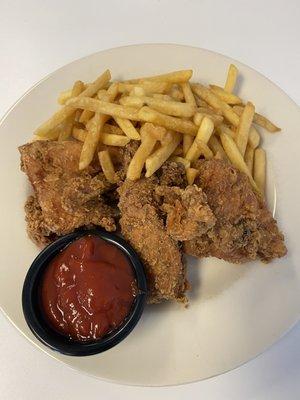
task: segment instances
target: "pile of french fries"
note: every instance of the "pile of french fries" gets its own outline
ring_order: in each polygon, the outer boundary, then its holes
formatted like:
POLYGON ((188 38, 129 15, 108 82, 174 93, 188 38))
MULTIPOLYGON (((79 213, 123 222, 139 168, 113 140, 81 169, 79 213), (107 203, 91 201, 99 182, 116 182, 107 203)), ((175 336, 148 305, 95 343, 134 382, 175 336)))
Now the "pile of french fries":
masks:
POLYGON ((73 139, 83 142, 79 166, 80 171, 87 168, 97 153, 100 164, 108 181, 116 183, 116 175, 108 147, 101 146, 125 146, 132 140, 141 142, 127 170, 127 179, 136 180, 143 175, 150 178, 168 159, 184 164, 189 185, 193 184, 198 172, 193 166, 199 158, 210 159, 214 158, 226 160, 248 176, 254 190, 264 196, 266 176, 266 152, 259 146, 261 138, 256 126, 260 126, 273 133, 281 130, 265 117, 255 112, 255 106, 250 102, 244 103, 240 97, 233 93, 236 84, 238 73, 236 66, 230 64, 224 87, 213 85, 205 86, 199 83, 191 83, 192 70, 176 71, 160 75, 119 82, 111 82, 111 74, 108 69, 92 83, 86 84, 81 81, 76 81, 71 89, 60 93, 58 101, 62 106, 51 118, 40 126, 35 132, 36 138, 61 141, 73 139))

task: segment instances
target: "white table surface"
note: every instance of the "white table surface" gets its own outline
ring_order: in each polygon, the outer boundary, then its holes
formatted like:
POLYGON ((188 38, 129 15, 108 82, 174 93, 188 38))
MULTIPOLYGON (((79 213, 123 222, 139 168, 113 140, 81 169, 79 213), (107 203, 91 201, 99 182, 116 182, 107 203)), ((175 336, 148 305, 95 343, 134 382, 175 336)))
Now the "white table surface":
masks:
MULTIPOLYGON (((185 44, 206 48, 228 55, 247 64, 262 73, 280 86, 299 104, 300 100, 300 83, 299 79, 300 61, 300 5, 299 0, 225 0, 111 0, 79 1, 75 0, 11 1, 0 0, 0 116, 4 113, 28 88, 49 73, 73 60, 102 49, 130 44, 148 42, 163 42, 185 44)), ((82 375, 57 362, 36 349, 20 335, 0 313, 0 400, 71 399, 118 399, 167 399, 196 398, 215 400, 286 399, 300 399, 300 324, 264 354, 238 369, 221 376, 200 383, 168 388, 146 388, 122 386, 102 382, 90 377, 82 375)))

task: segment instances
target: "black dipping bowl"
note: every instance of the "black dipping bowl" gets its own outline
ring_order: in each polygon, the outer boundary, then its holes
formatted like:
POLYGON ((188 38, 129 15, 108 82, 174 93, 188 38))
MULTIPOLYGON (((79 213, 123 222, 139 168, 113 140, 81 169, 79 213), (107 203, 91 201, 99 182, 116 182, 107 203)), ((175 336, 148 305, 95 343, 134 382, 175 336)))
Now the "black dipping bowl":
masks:
POLYGON ((22 296, 22 302, 23 312, 27 323, 34 335, 44 344, 54 350, 66 355, 77 356, 85 356, 103 352, 113 347, 122 341, 134 328, 138 322, 143 312, 147 292, 146 280, 143 266, 136 253, 127 242, 118 236, 99 229, 74 232, 62 237, 46 247, 36 258, 33 262, 26 276, 23 287, 22 296), (46 321, 43 312, 40 302, 39 289, 39 285, 44 272, 52 259, 63 249, 75 240, 85 235, 95 235, 116 246, 127 256, 135 273, 138 290, 138 293, 134 301, 131 311, 121 326, 100 339, 92 342, 78 342, 71 339, 56 332, 46 321))

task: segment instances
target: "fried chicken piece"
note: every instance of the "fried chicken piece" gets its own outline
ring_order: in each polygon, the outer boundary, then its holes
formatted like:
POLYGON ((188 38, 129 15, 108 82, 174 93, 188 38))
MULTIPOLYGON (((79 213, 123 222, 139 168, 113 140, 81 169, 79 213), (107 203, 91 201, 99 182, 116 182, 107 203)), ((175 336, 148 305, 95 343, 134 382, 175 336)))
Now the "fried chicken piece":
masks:
POLYGON ((191 185, 183 189, 176 187, 171 187, 161 186, 156 188, 155 194, 163 198, 163 204, 159 207, 167 214, 166 225, 167 233, 176 240, 181 241, 191 240, 206 233, 211 228, 214 226, 216 220, 210 208, 207 204, 206 196, 202 190, 195 185, 191 185))
POLYGON ((185 188, 187 185, 187 180, 186 175, 185 168, 183 164, 171 161, 166 161, 159 170, 158 172, 159 182, 160 180, 160 185, 165 186, 176 186, 180 188, 185 188))
POLYGON ((122 233, 139 255, 144 264, 146 272, 149 292, 149 302, 154 304, 163 300, 172 300, 185 301, 184 292, 186 288, 185 267, 182 261, 182 255, 177 242, 168 235, 165 229, 163 221, 158 212, 159 207, 155 200, 154 192, 156 185, 156 179, 141 179, 135 182, 127 181, 118 189, 120 196, 119 206, 121 213, 120 225, 122 233))
POLYGON ((196 166, 199 170, 199 175, 195 182, 207 194, 207 201, 216 218, 216 224, 205 234, 193 240, 184 242, 184 252, 199 257, 214 256, 235 263, 247 262, 258 258, 265 262, 270 262, 273 258, 285 256, 287 250, 284 244, 284 238, 271 214, 263 201, 253 191, 246 175, 222 160, 199 161, 196 166))
POLYGON ((21 168, 27 174, 35 193, 36 198, 42 214, 42 219, 36 207, 27 207, 27 220, 31 221, 27 229, 32 230, 31 237, 35 237, 40 244, 43 240, 33 233, 36 229, 32 229, 34 217, 28 218, 29 210, 35 209, 36 223, 40 222, 42 231, 47 230, 45 237, 51 237, 51 233, 60 236, 71 232, 80 227, 87 226, 100 226, 111 232, 116 229, 114 218, 117 212, 103 201, 101 194, 112 187, 105 179, 103 174, 99 174, 99 168, 92 165, 82 172, 77 169, 82 146, 79 142, 71 141, 66 141, 62 143, 49 141, 37 141, 20 147, 21 159, 21 168))
POLYGON ((42 210, 35 196, 29 196, 25 204, 25 220, 27 224, 27 232, 30 239, 34 242, 42 246, 47 245, 56 239, 58 237, 46 227, 44 220, 42 210))

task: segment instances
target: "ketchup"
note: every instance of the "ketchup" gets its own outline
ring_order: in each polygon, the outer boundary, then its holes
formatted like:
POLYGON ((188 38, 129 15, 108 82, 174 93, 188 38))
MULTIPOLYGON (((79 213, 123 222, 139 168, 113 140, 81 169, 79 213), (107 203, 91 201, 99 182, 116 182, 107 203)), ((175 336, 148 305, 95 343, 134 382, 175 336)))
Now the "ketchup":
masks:
POLYGON ((78 341, 90 341, 98 339, 117 328, 124 322, 130 311, 136 295, 137 289, 134 271, 129 260, 119 248, 96 236, 87 235, 76 240, 60 252, 51 262, 47 268, 41 282, 41 303, 46 318, 50 325, 58 332, 78 341))

